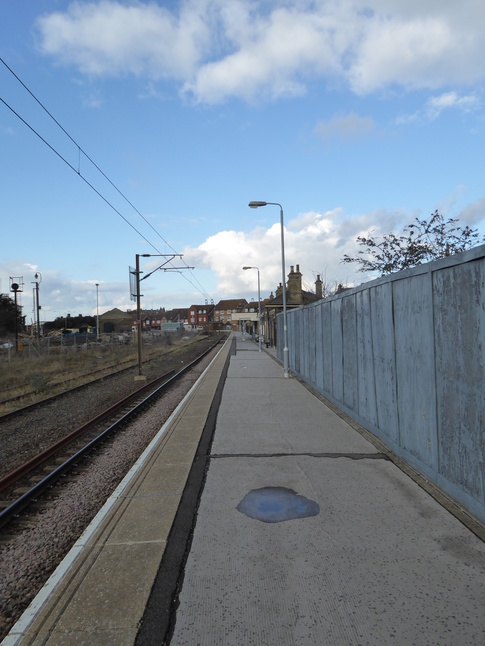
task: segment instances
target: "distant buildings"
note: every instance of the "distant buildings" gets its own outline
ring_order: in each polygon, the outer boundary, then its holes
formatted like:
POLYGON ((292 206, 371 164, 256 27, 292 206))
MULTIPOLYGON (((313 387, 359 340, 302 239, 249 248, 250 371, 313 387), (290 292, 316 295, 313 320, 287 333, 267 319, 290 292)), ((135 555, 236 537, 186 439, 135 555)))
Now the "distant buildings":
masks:
MULTIPOLYGON (((302 286, 302 275, 299 269, 299 265, 296 265, 296 270, 291 265, 286 288, 286 304, 287 310, 306 305, 321 299, 323 292, 323 282, 318 274, 315 284, 315 292, 305 291, 302 286)), ((277 314, 283 311, 283 290, 281 282, 276 290, 276 295, 271 294, 269 298, 264 303, 263 308, 264 312, 262 324, 264 330, 265 338, 273 345, 276 340, 276 318, 277 314)))
POLYGON ((232 299, 230 300, 222 300, 215 306, 214 313, 214 324, 221 329, 226 329, 228 328, 238 330, 240 325, 233 315, 237 313, 242 312, 247 305, 246 299, 232 299))
MULTIPOLYGON (((211 330, 241 330, 249 333, 262 334, 266 340, 273 344, 276 338, 276 315, 283 310, 283 288, 281 282, 274 293, 261 302, 261 331, 259 328, 258 303, 241 298, 220 300, 217 304, 194 304, 186 309, 176 309, 167 311, 163 308, 156 310, 142 310, 141 323, 143 332, 152 331, 156 332, 200 329, 211 330)), ((302 286, 302 275, 297 264, 296 269, 291 265, 286 286, 286 298, 287 310, 311 303, 323 297, 323 284, 319 275, 315 283, 315 292, 305 291, 302 286)), ((138 327, 136 310, 124 312, 116 308, 100 315, 100 333, 127 333, 138 327)))
POLYGON ((193 328, 205 327, 212 319, 212 315, 214 308, 214 304, 206 305, 193 305, 189 308, 188 313, 188 321, 189 325, 193 328))

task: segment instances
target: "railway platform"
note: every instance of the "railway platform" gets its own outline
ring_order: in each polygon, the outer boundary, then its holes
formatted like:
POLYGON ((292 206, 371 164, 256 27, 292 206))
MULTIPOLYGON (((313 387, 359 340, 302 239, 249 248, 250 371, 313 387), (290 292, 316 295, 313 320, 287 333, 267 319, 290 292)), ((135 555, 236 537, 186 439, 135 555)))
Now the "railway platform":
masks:
POLYGON ((485 644, 485 543, 400 469, 377 441, 331 409, 295 378, 285 379, 281 367, 267 351, 259 352, 256 344, 236 334, 234 345, 226 344, 32 604, 7 637, 3 645, 159 645, 333 645, 485 644))

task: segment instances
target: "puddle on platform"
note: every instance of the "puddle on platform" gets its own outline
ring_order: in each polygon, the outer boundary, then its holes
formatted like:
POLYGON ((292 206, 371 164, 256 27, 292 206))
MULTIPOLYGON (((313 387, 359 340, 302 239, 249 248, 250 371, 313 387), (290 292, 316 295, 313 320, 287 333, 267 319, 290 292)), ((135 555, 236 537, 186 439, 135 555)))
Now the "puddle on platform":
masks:
POLYGON ((252 490, 241 500, 236 509, 249 517, 268 523, 275 523, 290 520, 314 516, 319 514, 320 508, 316 502, 298 494, 293 490, 283 487, 264 487, 264 488, 252 490))

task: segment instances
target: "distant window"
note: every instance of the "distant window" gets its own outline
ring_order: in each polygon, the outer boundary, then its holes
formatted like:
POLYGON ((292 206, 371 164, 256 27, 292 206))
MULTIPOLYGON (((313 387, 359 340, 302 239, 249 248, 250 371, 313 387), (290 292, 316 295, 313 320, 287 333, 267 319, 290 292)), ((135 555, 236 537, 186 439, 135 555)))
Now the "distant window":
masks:
POLYGON ((220 313, 222 316, 224 314, 224 310, 221 310, 220 313))

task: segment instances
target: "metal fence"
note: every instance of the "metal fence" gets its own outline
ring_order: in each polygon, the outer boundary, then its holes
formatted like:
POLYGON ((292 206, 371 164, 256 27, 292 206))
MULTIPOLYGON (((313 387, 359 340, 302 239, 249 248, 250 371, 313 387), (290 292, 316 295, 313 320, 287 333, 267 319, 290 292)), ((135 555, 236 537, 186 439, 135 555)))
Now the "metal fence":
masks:
MULTIPOLYGON (((98 339, 95 334, 65 334, 38 338, 34 337, 19 337, 19 351, 16 352, 15 343, 11 341, 0 348, 0 361, 9 361, 22 360, 58 354, 78 352, 94 352, 102 348, 104 352, 109 348, 124 346, 137 345, 136 334, 126 333, 112 333, 108 334, 102 333, 98 339)), ((143 345, 167 345, 181 336, 172 332, 152 332, 143 333, 143 345)))

